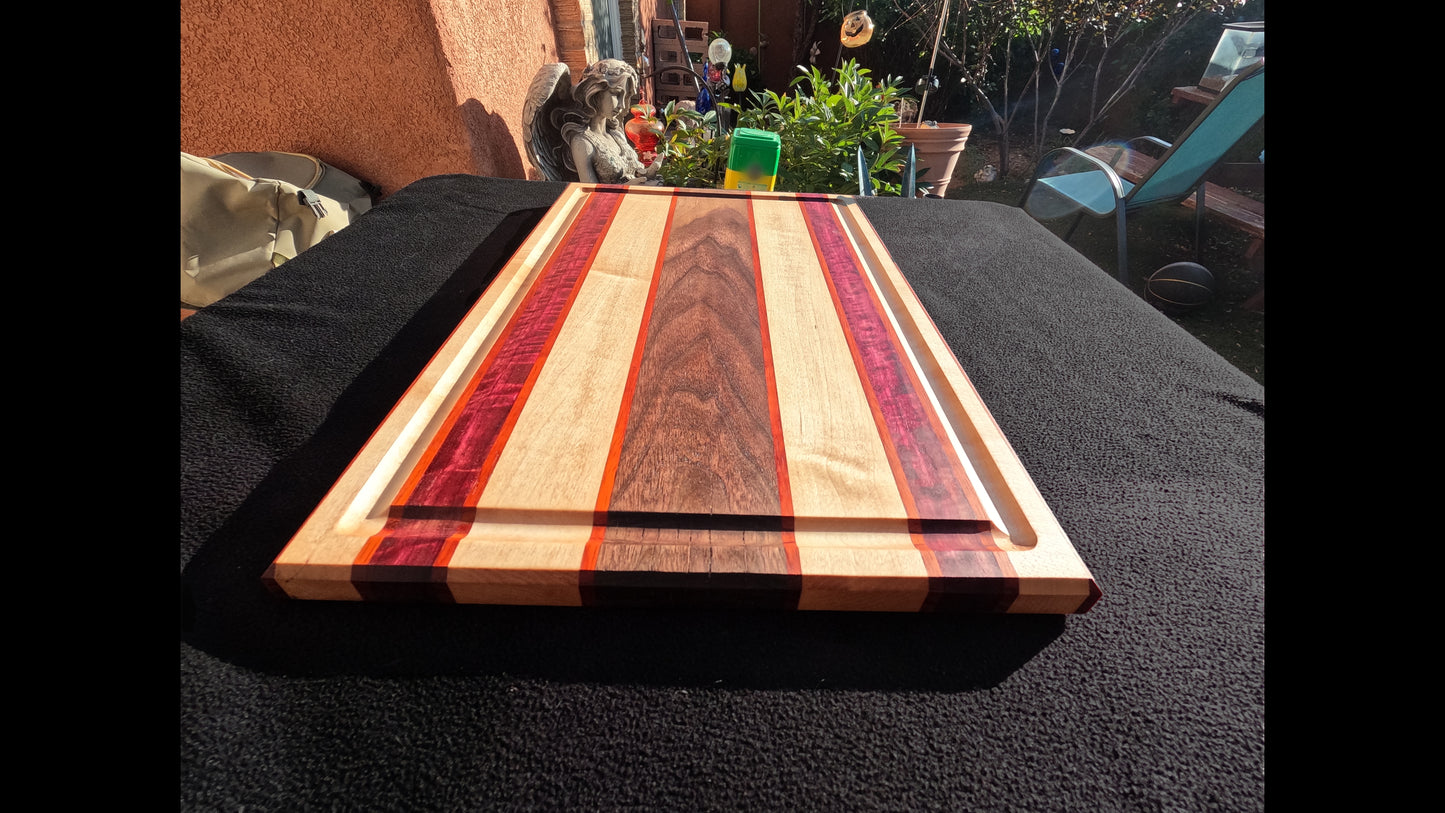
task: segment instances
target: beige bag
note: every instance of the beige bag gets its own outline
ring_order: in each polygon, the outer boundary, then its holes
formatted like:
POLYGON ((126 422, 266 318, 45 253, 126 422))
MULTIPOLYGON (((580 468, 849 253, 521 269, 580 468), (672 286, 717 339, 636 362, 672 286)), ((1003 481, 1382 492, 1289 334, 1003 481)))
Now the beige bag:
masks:
POLYGON ((369 207, 369 202, 340 201, 283 179, 254 177, 220 160, 181 153, 180 216, 181 304, 183 308, 201 308, 218 301, 344 227, 369 207))

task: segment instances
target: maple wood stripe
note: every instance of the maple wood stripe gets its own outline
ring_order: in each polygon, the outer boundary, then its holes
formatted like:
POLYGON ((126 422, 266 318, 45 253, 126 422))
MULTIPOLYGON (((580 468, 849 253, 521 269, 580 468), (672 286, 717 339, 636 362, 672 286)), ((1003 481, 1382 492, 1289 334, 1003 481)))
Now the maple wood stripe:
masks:
POLYGON ((397 504, 465 506, 484 484, 486 463, 496 461, 493 452, 509 419, 525 401, 525 384, 535 376, 611 224, 623 197, 619 194, 592 194, 523 304, 513 316, 505 333, 476 373, 466 396, 459 402, 448 422, 447 431, 433 442, 435 449, 411 492, 398 495, 397 504))
POLYGON ((535 284, 472 379, 463 395, 394 502, 397 509, 383 530, 366 543, 356 560, 356 565, 383 564, 431 565, 457 545, 452 532, 438 533, 425 521, 403 517, 407 507, 426 506, 442 512, 457 511, 451 521, 470 526, 468 504, 474 502, 496 457, 494 450, 505 442, 505 432, 525 400, 528 384, 535 376, 623 199, 619 194, 591 195, 535 284))
POLYGON ((951 442, 924 398, 920 384, 884 314, 876 293, 862 273, 860 263, 838 221, 835 207, 811 202, 802 203, 826 268, 837 305, 856 347, 860 370, 876 402, 917 513, 910 516, 925 520, 970 519, 984 520, 987 516, 952 450, 951 442))
POLYGON ((668 212, 656 254, 654 266, 629 368, 629 373, 620 404, 594 511, 593 529, 584 551, 579 573, 586 603, 591 582, 591 573, 596 567, 598 553, 607 523, 606 516, 614 485, 615 474, 622 447, 650 325, 663 265, 667 252, 678 198, 675 194, 670 200, 668 212))
POLYGON ((780 499, 757 297, 752 233, 746 200, 683 197, 678 200, 650 314, 645 347, 640 362, 608 506, 609 511, 657 511, 682 514, 779 515, 780 499))
POLYGON ((864 391, 898 491, 908 519, 911 542, 919 553, 930 580, 941 575, 939 562, 924 538, 919 525, 920 514, 908 483, 909 477, 894 441, 894 434, 874 386, 879 382, 873 376, 868 354, 878 355, 879 345, 876 339, 877 326, 869 323, 867 306, 871 301, 859 295, 856 284, 847 286, 840 292, 839 283, 851 281, 846 269, 852 259, 850 254, 839 246, 840 234, 825 229, 832 222, 824 217, 818 223, 808 203, 802 203, 801 207, 813 246, 818 255, 831 300, 844 331, 857 374, 864 391), (860 342, 860 337, 854 332, 855 322, 874 327, 874 334, 865 348, 860 342), (835 270, 832 266, 835 261, 844 267, 835 270), (850 311, 856 317, 850 320, 850 311))
MULTIPOLYGON (((764 206, 760 203, 755 210, 776 394, 796 531, 808 520, 823 518, 852 518, 865 521, 886 518, 904 520, 908 517, 866 392, 816 248, 810 237, 803 210, 795 204, 764 206)), ((809 572, 809 554, 801 556, 804 572, 809 572)), ((798 534, 800 553, 805 545, 798 534)))
POLYGON ((795 539, 794 510, 787 464, 786 448, 781 421, 781 412, 774 365, 772 342, 767 315, 766 296, 762 273, 762 267, 753 200, 750 195, 748 202, 748 218, 761 344, 777 477, 783 545, 789 574, 801 575, 801 562, 795 539))

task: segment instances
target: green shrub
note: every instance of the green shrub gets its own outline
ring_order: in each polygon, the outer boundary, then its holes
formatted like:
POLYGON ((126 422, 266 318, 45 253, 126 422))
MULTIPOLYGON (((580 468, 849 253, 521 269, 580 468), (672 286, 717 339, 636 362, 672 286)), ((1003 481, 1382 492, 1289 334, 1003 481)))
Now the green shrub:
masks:
POLYGON ((676 102, 669 102, 663 110, 663 120, 666 126, 664 138, 658 149, 658 155, 664 159, 660 173, 663 183, 670 186, 712 188, 718 186, 724 175, 728 156, 729 138, 718 133, 717 110, 711 110, 704 114, 677 107, 676 102))
MULTIPOLYGON (((736 117, 737 126, 776 132, 782 141, 776 191, 856 194, 858 190, 857 149, 861 145, 875 189, 880 195, 901 193, 902 137, 894 128, 899 119, 895 105, 902 95, 897 78, 878 83, 853 59, 834 71, 836 81, 830 82, 816 66, 794 79, 786 96, 769 90, 750 93, 753 104, 745 110, 724 102, 718 106, 736 117)), ((715 187, 726 170, 729 136, 718 132, 716 110, 703 115, 669 105, 664 113, 669 133, 660 154, 666 157, 662 169, 663 182, 673 186, 715 187)))

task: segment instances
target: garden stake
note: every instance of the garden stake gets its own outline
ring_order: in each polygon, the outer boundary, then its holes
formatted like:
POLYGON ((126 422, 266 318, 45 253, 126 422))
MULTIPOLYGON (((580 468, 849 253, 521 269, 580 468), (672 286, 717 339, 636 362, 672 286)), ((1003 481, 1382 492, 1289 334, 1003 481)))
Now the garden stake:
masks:
MULTIPOLYGON (((947 18, 949 2, 945 0, 939 23, 929 67, 929 75, 934 76, 934 69, 941 39, 941 35, 947 18)), ((929 91, 925 89, 920 102, 918 116, 918 121, 921 125, 925 120, 923 115, 929 91)))

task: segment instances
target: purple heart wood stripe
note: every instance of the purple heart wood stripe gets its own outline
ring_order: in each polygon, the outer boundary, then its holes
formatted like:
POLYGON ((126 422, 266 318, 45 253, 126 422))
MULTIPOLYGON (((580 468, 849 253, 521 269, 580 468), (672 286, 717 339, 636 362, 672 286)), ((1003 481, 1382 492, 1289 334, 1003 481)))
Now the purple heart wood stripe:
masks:
POLYGON ((821 258, 839 319, 846 323, 848 339, 909 518, 909 530, 931 577, 927 608, 942 609, 944 605, 977 604, 973 609, 1006 609, 1017 593, 1017 579, 1006 556, 996 556, 995 530, 979 502, 935 412, 923 404, 922 385, 889 324, 875 289, 864 279, 862 268, 837 219, 836 207, 821 201, 802 202, 813 244, 821 258), (978 588, 987 585, 989 592, 978 596, 978 588))
POLYGON ((573 185, 517 253, 265 577, 285 594, 302 598, 656 606, 700 603, 785 609, 1082 613, 1100 592, 857 207, 839 197, 573 185))
MULTIPOLYGON (((592 195, 582 213, 513 318, 502 340, 496 344, 467 388, 467 396, 426 451, 423 465, 417 466, 392 509, 386 529, 375 536, 357 558, 355 582, 364 595, 412 567, 428 574, 428 580, 442 581, 449 553, 471 527, 476 499, 485 485, 501 448, 562 323, 616 213, 621 196, 617 194, 592 195)), ((427 595, 447 595, 444 591, 426 589, 427 595)))

